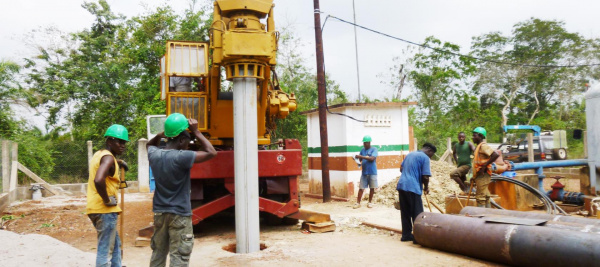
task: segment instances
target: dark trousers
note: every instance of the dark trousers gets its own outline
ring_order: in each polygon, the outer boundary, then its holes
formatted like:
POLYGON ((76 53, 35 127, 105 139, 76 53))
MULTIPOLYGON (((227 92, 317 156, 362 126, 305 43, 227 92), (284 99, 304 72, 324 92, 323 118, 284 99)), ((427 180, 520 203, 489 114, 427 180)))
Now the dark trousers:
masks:
POLYGON ((410 241, 415 239, 412 233, 413 224, 419 214, 423 212, 423 205, 421 196, 409 191, 398 190, 399 194, 399 200, 401 216, 402 232, 402 241, 410 241))

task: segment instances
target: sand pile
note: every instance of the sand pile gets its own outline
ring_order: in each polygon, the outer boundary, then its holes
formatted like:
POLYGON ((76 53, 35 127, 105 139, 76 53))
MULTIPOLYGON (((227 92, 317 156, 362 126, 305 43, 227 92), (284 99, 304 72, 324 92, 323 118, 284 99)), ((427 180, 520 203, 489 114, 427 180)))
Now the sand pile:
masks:
POLYGON ((0 229, 0 253, 1 265, 9 267, 12 266, 18 267, 25 266, 93 266, 95 263, 95 253, 84 252, 49 236, 34 234, 22 235, 0 229))
MULTIPOLYGON (((445 198, 447 195, 461 192, 459 187, 449 176, 450 172, 456 168, 454 165, 445 162, 437 161, 431 161, 431 166, 432 176, 429 185, 430 192, 428 196, 429 200, 430 201, 435 203, 443 209, 445 208, 445 198)), ((387 184, 383 185, 379 191, 374 196, 374 202, 386 205, 394 205, 394 203, 398 201, 398 193, 396 188, 399 178, 398 176, 396 179, 387 184)), ((428 211, 425 199, 423 196, 423 201, 426 211, 428 211)), ((364 195, 368 195, 367 191, 364 195)), ((435 210, 435 207, 431 207, 435 210)))

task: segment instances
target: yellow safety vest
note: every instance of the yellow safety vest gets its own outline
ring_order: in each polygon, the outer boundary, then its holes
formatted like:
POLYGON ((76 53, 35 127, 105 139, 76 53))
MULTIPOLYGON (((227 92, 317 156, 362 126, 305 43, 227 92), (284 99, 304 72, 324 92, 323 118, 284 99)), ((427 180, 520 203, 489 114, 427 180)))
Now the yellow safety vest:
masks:
MULTIPOLYGON (((476 175, 483 166, 484 168, 485 163, 489 160, 489 156, 487 159, 483 159, 480 155, 480 150, 481 146, 485 144, 487 145, 486 143, 482 141, 476 148, 475 152, 474 153, 473 165, 474 169, 474 175, 477 179, 476 175)), ((487 166, 487 172, 490 176, 492 174, 491 165, 491 164, 487 166)))
POLYGON ((102 149, 94 154, 89 165, 89 175, 87 191, 87 199, 86 214, 97 214, 112 213, 116 212, 120 214, 121 210, 118 205, 109 207, 105 205, 103 200, 96 190, 94 180, 100 164, 102 157, 109 155, 113 156, 115 167, 115 172, 114 176, 109 176, 105 178, 106 185, 106 189, 108 196, 113 196, 118 197, 117 193, 120 185, 119 172, 119 167, 116 159, 112 153, 106 149, 102 149))

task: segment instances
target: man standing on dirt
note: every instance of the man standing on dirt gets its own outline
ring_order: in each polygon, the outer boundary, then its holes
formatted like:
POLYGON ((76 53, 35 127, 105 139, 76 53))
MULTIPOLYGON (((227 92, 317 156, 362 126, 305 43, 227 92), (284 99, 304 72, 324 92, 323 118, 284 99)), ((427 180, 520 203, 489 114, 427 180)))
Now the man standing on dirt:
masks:
POLYGON ((474 145, 470 142, 466 141, 466 136, 464 132, 460 132, 458 135, 459 142, 453 147, 453 157, 458 167, 450 173, 450 177, 458 184, 462 191, 466 193, 469 188, 465 183, 467 175, 471 168, 471 155, 475 149, 474 145))
POLYGON ((491 168, 489 165, 495 161, 499 156, 484 140, 487 136, 486 130, 482 127, 478 127, 473 130, 473 141, 477 146, 474 153, 474 158, 473 162, 474 166, 474 177, 476 185, 476 201, 478 207, 482 207, 491 208, 490 199, 490 194, 488 187, 491 182, 491 168))
POLYGON ((372 200, 375 190, 378 186, 377 178, 377 174, 376 159, 378 155, 378 151, 375 147, 371 147, 371 143, 372 139, 368 134, 363 137, 363 148, 358 155, 355 156, 356 159, 361 160, 362 172, 360 181, 359 190, 356 203, 353 208, 356 209, 361 207, 360 203, 363 195, 364 189, 368 188, 370 189, 369 196, 369 201, 367 205, 368 209, 373 207, 372 200))
POLYGON ((121 241, 117 229, 117 222, 118 214, 122 211, 117 205, 117 193, 120 183, 120 166, 127 167, 124 162, 115 158, 115 156, 123 154, 125 150, 125 144, 129 141, 127 129, 123 125, 114 124, 107 129, 104 137, 106 137, 105 148, 98 151, 93 155, 89 165, 89 175, 87 191, 87 202, 86 213, 92 222, 97 231, 98 242, 97 247, 96 266, 121 266, 121 241))
POLYGON ((204 162, 216 156, 217 152, 211 144, 198 129, 198 122, 194 119, 187 119, 183 114, 173 113, 165 121, 165 131, 158 134, 147 143, 149 163, 155 178, 156 188, 153 199, 154 225, 154 233, 151 240, 151 247, 153 251, 151 259, 150 266, 165 266, 168 253, 170 258, 170 266, 188 266, 194 240, 192 225, 190 194, 191 188, 190 171, 194 163, 204 162), (189 129, 193 134, 201 151, 187 150, 192 138, 186 129, 189 129), (161 138, 168 138, 165 149, 158 148, 161 138))
POLYGON ((429 191, 428 186, 431 174, 430 165, 430 160, 437 150, 435 146, 429 143, 425 143, 420 151, 411 152, 404 159, 400 167, 401 175, 397 185, 397 189, 399 193, 399 200, 401 215, 402 233, 401 242, 411 241, 415 241, 412 232, 414 222, 419 214, 423 212, 423 204, 421 196, 423 192, 428 195, 429 191))

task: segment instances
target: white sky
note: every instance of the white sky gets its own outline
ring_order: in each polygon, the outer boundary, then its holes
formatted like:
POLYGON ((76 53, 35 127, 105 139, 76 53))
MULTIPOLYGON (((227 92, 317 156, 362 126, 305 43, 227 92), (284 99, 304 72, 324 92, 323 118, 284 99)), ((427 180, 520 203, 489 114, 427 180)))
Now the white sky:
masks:
MULTIPOLYGON (((600 1, 585 0, 506 0, 500 1, 478 0, 421 0, 417 1, 395 0, 355 0, 357 23, 376 30, 419 43, 426 37, 432 35, 441 40, 459 44, 464 52, 468 51, 472 37, 493 31, 500 31, 508 36, 514 24, 533 17, 549 20, 560 20, 565 22, 568 31, 577 32, 587 38, 600 38, 600 1)), ((65 32, 79 31, 92 25, 93 17, 81 7, 82 0, 0 0, 1 13, 0 20, 0 59, 18 61, 22 58, 32 56, 21 45, 22 36, 33 29, 43 26, 53 25, 65 32)), ((368 32, 357 28, 360 70, 361 92, 372 98, 392 97, 392 90, 381 83, 380 75, 389 76, 393 57, 402 56, 401 51, 407 44, 368 32)), ((348 95, 352 101, 357 98, 357 86, 353 26, 329 19, 323 35, 326 70, 348 95)), ((276 25, 293 25, 298 37, 306 44, 301 48, 306 60, 306 65, 315 70, 315 62, 313 0, 275 0, 276 25)), ((184 10, 190 3, 186 0, 157 1, 143 0, 107 0, 113 11, 130 17, 144 12, 146 5, 152 8, 166 1, 177 11, 184 10)), ((352 0, 321 0, 320 5, 322 13, 321 22, 329 14, 352 21, 352 0)))

